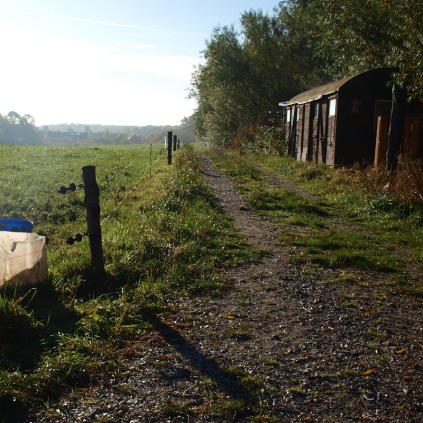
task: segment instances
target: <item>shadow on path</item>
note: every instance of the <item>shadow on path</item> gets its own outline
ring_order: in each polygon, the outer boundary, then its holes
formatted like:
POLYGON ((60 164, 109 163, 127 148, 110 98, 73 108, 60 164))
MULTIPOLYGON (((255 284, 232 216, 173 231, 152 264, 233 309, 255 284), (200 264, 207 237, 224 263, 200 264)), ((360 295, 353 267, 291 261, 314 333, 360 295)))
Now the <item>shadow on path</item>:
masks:
POLYGON ((222 392, 234 399, 242 400, 251 405, 257 403, 258 399, 255 394, 246 388, 238 377, 232 373, 224 370, 214 359, 203 354, 192 344, 185 339, 180 332, 170 326, 161 320, 157 315, 147 317, 149 321, 162 338, 182 356, 189 360, 190 364, 194 367, 206 377, 214 381, 222 392))

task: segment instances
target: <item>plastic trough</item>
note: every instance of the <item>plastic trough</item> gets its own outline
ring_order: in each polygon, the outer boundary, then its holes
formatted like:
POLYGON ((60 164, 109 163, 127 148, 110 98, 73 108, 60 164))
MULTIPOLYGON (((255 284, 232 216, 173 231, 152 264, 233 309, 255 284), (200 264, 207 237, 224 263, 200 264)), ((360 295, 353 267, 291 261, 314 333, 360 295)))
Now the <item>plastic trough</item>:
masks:
POLYGON ((42 281, 47 277, 48 271, 46 247, 46 238, 33 233, 0 231, 0 287, 5 286, 13 286, 23 287, 36 285, 42 281))

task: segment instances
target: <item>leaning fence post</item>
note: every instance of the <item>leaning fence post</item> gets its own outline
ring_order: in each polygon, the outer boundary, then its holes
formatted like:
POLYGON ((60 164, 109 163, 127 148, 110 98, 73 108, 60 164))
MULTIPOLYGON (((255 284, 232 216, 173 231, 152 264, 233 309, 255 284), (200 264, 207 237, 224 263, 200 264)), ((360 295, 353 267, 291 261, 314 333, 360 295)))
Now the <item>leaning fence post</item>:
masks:
POLYGON ((169 131, 168 134, 167 139, 168 157, 168 164, 171 165, 172 163, 172 131, 169 131))
POLYGON ((100 218, 99 189, 96 179, 95 166, 84 166, 82 169, 82 176, 84 184, 85 192, 84 204, 86 209, 87 230, 89 238, 91 254, 91 263, 94 268, 100 272, 104 272, 104 262, 102 246, 102 242, 100 218))

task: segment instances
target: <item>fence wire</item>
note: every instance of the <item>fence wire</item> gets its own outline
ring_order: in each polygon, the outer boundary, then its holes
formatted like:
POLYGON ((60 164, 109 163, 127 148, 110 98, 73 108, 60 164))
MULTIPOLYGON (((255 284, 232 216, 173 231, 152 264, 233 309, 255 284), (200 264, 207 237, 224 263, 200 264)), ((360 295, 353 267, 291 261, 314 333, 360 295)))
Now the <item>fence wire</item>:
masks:
MULTIPOLYGON (((126 202, 132 192, 139 188, 139 186, 144 179, 147 174, 150 173, 154 165, 161 159, 162 159, 166 150, 162 149, 159 153, 155 160, 150 163, 150 166, 148 166, 144 173, 141 173, 139 183, 135 185, 127 192, 125 196, 113 209, 106 217, 101 220, 101 224, 103 224, 110 219, 115 212, 122 206, 122 204, 126 202)), ((12 259, 17 259, 32 255, 34 253, 27 253, 29 254, 18 255, 20 256, 9 257, 4 260, 0 260, 0 265, 12 259)), ((8 254, 9 252, 4 251, 8 254)))

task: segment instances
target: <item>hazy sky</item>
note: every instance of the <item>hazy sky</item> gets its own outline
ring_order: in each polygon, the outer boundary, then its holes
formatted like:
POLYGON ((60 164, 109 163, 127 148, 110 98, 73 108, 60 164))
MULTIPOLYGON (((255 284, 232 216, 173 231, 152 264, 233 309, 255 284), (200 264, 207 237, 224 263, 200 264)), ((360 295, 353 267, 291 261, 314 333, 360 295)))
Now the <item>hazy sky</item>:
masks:
POLYGON ((215 26, 237 24, 242 12, 252 9, 271 13, 279 0, 0 0, 0 113, 5 115, 10 111, 34 116, 37 125, 64 123, 133 125, 177 125, 183 117, 191 115, 196 105, 194 101, 187 99, 192 71, 202 60, 201 53, 215 26))

